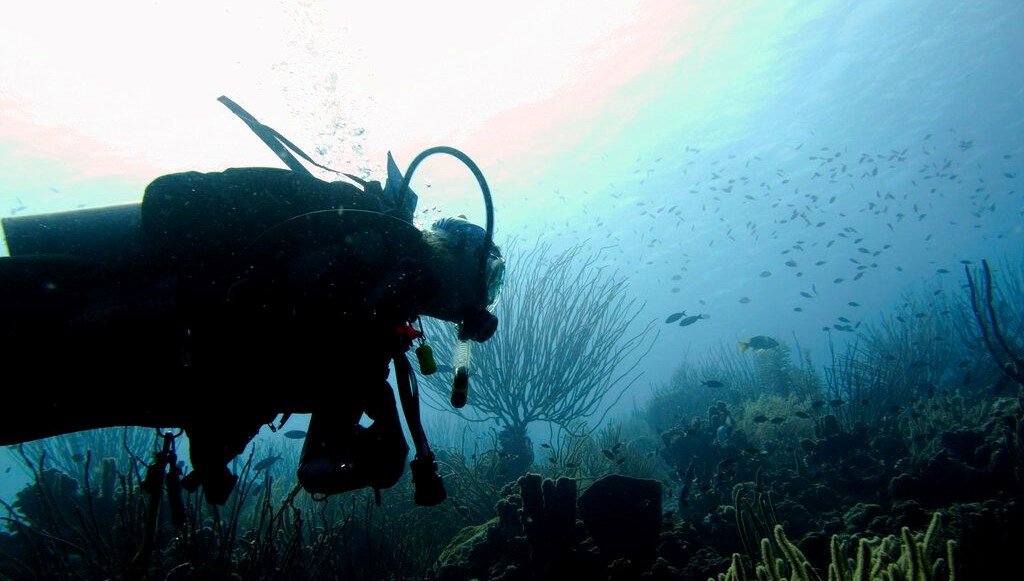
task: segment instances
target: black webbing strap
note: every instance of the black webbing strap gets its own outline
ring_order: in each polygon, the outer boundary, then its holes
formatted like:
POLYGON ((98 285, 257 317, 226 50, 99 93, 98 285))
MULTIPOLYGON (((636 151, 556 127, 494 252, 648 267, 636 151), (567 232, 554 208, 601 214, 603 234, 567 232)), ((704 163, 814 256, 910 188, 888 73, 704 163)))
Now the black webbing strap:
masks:
POLYGON ((408 428, 413 441, 417 457, 424 458, 431 454, 430 448, 421 421, 418 388, 417 381, 404 352, 394 356, 397 385, 399 395, 408 428))
MULTIPOLYGON (((144 523, 144 531, 142 541, 129 566, 128 577, 133 578, 142 578, 147 572, 155 546, 155 539, 162 500, 164 495, 164 488, 167 477, 166 471, 169 465, 173 465, 172 480, 172 493, 178 494, 178 498, 171 501, 180 503, 180 489, 178 489, 176 458, 174 443, 176 435, 171 432, 159 434, 163 441, 162 449, 154 454, 154 463, 147 467, 145 477, 140 484, 140 489, 149 494, 150 498, 144 523)), ((172 518, 181 518, 184 525, 184 512, 182 504, 180 516, 177 511, 179 507, 172 505, 172 518)))
POLYGON ((261 123, 254 117, 239 105, 226 96, 220 96, 217 100, 227 107, 249 126, 250 128, 291 170, 311 176, 313 175, 294 157, 293 152, 311 164, 326 171, 347 177, 365 188, 368 182, 355 176, 332 169, 317 162, 311 158, 297 146, 274 129, 261 123))
POLYGON ((279 139, 277 132, 260 122, 231 99, 225 96, 221 96, 217 99, 239 117, 291 170, 300 173, 311 175, 309 171, 292 155, 279 139))

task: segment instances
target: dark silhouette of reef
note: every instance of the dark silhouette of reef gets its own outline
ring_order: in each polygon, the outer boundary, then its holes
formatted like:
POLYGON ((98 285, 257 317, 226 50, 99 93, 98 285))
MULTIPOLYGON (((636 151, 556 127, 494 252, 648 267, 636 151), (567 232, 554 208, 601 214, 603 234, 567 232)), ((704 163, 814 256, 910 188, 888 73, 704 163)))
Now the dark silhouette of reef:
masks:
POLYGON ((489 445, 437 445, 450 500, 437 508, 413 507, 408 479, 385 492, 383 506, 375 507, 371 495, 351 493, 319 502, 296 492, 293 468, 299 444, 289 439, 273 449, 254 449, 232 469, 240 475, 238 490, 221 510, 209 507, 195 494, 184 495, 184 524, 176 525, 164 509, 148 568, 133 570, 149 505, 141 486, 153 434, 67 438, 18 449, 31 483, 2 509, 6 532, 0 533, 0 578, 306 579, 682 579, 732 581, 743 579, 1002 579, 1018 568, 1015 551, 1024 544, 1024 390, 1020 359, 1024 322, 1020 271, 1009 270, 998 293, 985 262, 979 272, 968 270, 968 296, 958 299, 925 293, 862 330, 856 343, 832 349, 830 362, 817 369, 805 352, 782 341, 774 348, 740 354, 732 345, 680 370, 635 416, 594 430, 574 429, 512 459, 498 430, 489 445))

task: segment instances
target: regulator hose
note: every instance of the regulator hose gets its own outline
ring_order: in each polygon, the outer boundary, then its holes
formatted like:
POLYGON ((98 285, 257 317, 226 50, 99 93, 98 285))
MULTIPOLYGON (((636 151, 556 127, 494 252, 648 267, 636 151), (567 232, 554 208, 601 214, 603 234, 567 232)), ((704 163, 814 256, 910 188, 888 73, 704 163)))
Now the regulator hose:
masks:
POLYGON ((484 201, 486 216, 485 239, 480 258, 481 307, 486 307, 487 297, 487 261, 493 238, 494 218, 493 204, 490 190, 480 169, 470 157, 458 149, 448 146, 437 146, 425 150, 415 157, 406 171, 397 195, 396 208, 403 208, 405 199, 413 174, 421 162, 433 154, 446 153, 458 159, 469 168, 479 184, 484 201))

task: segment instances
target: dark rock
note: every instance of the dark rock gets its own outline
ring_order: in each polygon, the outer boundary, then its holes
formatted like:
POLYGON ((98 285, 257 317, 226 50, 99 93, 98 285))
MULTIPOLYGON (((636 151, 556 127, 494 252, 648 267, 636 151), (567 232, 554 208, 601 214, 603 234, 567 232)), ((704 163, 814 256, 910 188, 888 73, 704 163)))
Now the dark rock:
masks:
POLYGON ((946 451, 941 451, 928 461, 920 476, 921 483, 924 484, 917 497, 925 506, 940 507, 955 502, 962 502, 986 499, 994 491, 990 490, 990 480, 985 473, 968 466, 962 461, 951 458, 946 451))
POLYGON ((871 449, 881 458, 888 461, 890 464, 908 455, 909 451, 905 439, 901 437, 892 435, 879 435, 871 440, 871 449))
POLYGON ((832 509, 840 505, 840 499, 838 494, 832 487, 819 483, 815 483, 809 484, 803 483, 803 486, 794 491, 799 495, 800 502, 810 510, 816 512, 820 512, 832 509))
POLYGON ((700 543, 689 540, 697 536, 696 532, 688 524, 679 526, 669 531, 662 531, 657 552, 659 560, 666 560, 669 564, 682 565, 688 561, 700 543))
POLYGON ((673 566, 664 558, 658 557, 648 573, 644 574, 643 579, 651 581, 674 581, 682 578, 682 574, 680 570, 673 566))
POLYGON ((807 531, 812 522, 812 515, 803 505, 789 500, 784 500, 775 505, 776 512, 788 535, 790 535, 794 538, 801 538, 807 531))
POLYGON ((619 475, 610 475, 596 481, 580 496, 579 507, 582 520, 604 557, 609 560, 624 558, 644 563, 652 563, 658 545, 661 523, 661 510, 662 488, 660 482, 619 475))
POLYGON ((813 531, 804 536, 798 544, 798 547, 805 556, 815 565, 819 565, 830 562, 830 546, 831 536, 819 531, 813 531))
POLYGON ((721 555, 710 547, 706 547, 697 551, 693 557, 685 566, 681 568, 682 573, 679 579, 693 579, 697 580, 712 579, 717 579, 717 574, 727 570, 730 564, 730 558, 721 555))
POLYGON ((919 491, 920 485, 919 479, 904 472, 890 480, 889 489, 891 497, 895 500, 913 500, 919 491))
POLYGON ((908 501, 900 502, 894 504, 891 511, 894 517, 904 526, 906 526, 912 530, 922 530, 927 528, 931 519, 931 515, 921 507, 920 503, 909 499, 908 501))
POLYGON ((815 446, 815 450, 811 455, 811 462, 815 464, 835 464, 850 457, 853 452, 868 447, 865 439, 860 434, 836 433, 818 441, 815 446))
POLYGON ((864 531, 869 535, 873 536, 882 537, 899 534, 903 523, 892 517, 885 515, 881 515, 871 519, 864 531))
POLYGON ((823 524, 823 530, 826 535, 829 536, 840 533, 843 529, 843 520, 840 518, 835 518, 825 521, 823 524))
POLYGON ((841 431, 840 425, 837 417, 833 414, 828 414, 820 419, 815 427, 815 435, 820 439, 826 439, 833 436, 838 435, 841 431))
POLYGON ((986 471, 996 476, 1002 478, 1008 485, 1013 477, 1013 458, 1006 449, 1000 448, 993 450, 989 456, 986 471))
POLYGON ((997 579, 1016 578, 1013 574, 1007 574, 1007 559, 1013 559, 1024 542, 1024 512, 1018 496, 1018 500, 1002 501, 989 500, 983 503, 957 504, 945 508, 943 523, 949 538, 955 538, 959 543, 959 560, 960 568, 957 578, 970 579, 997 579))
POLYGON ((975 451, 983 444, 985 437, 985 433, 977 430, 963 429, 954 430, 943 432, 940 437, 941 445, 949 451, 954 457, 973 464, 975 456, 975 451))
POLYGON ((858 503, 846 511, 843 517, 846 531, 852 533, 858 533, 866 530, 871 520, 879 516, 885 515, 885 511, 880 505, 872 504, 858 503))
POLYGON ((443 581, 472 578, 473 577, 494 578, 493 569, 515 561, 529 561, 528 547, 521 537, 517 538, 503 533, 497 518, 482 524, 468 527, 457 533, 440 555, 435 565, 436 578, 443 581))
POLYGON ((608 567, 608 581, 631 581, 639 578, 642 573, 634 562, 628 559, 622 558, 613 561, 608 567))
POLYGON ((505 487, 496 508, 498 516, 483 524, 466 528, 459 532, 442 552, 433 568, 434 578, 443 581, 477 578, 506 580, 557 579, 574 572, 586 578, 601 578, 606 564, 580 548, 583 535, 582 526, 578 526, 575 518, 576 502, 575 480, 563 478, 553 482, 531 474, 518 479, 516 487, 505 487))

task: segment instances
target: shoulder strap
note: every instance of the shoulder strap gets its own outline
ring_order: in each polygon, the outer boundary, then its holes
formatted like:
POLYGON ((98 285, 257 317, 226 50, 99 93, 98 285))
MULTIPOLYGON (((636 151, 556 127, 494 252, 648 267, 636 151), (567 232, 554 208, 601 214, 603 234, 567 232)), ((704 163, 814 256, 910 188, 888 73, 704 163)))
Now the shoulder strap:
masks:
POLYGON ((292 153, 318 168, 347 178, 362 187, 365 192, 376 196, 387 209, 388 213, 411 223, 417 203, 417 195, 407 187, 404 196, 400 195, 403 178, 390 152, 388 152, 387 167, 388 176, 383 189, 378 182, 368 181, 351 174, 338 171, 323 165, 315 161, 293 143, 275 130, 261 123, 243 108, 226 96, 221 96, 217 99, 239 117, 292 171, 313 177, 307 168, 292 153))
POLYGON ((222 95, 217 99, 239 117, 291 170, 308 176, 312 176, 308 169, 299 162, 292 153, 293 152, 314 166, 329 172, 347 177, 365 188, 367 182, 355 176, 332 169, 317 162, 311 158, 297 146, 274 129, 261 123, 254 117, 231 99, 222 95))

